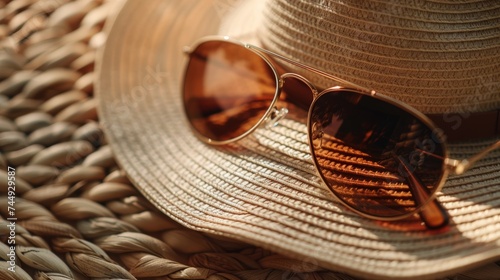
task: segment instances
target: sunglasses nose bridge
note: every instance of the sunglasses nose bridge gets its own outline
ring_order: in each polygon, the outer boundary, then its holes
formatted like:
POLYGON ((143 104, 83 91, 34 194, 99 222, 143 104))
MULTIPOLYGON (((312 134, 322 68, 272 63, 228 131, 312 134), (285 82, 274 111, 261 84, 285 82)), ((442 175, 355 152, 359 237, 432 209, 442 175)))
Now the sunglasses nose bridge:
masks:
POLYGON ((302 82, 310 89, 312 94, 313 94, 313 99, 315 99, 318 95, 318 91, 314 85, 306 78, 298 74, 288 72, 290 73, 285 73, 280 76, 280 86, 283 87, 284 82, 285 84, 286 79, 291 78, 298 80, 302 82))

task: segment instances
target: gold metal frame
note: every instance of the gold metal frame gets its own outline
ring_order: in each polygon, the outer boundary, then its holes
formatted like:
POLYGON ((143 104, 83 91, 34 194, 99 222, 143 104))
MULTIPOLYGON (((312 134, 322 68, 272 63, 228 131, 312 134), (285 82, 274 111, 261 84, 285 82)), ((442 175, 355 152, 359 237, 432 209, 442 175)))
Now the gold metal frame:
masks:
MULTIPOLYGON (((247 136, 253 132, 267 120, 272 116, 276 109, 275 105, 280 98, 284 83, 286 78, 294 78, 300 80, 310 88, 313 95, 313 100, 308 111, 307 127, 309 143, 312 154, 313 150, 311 139, 310 121, 312 109, 316 100, 323 95, 330 92, 339 90, 350 91, 369 96, 388 103, 401 109, 412 115, 421 121, 435 132, 441 131, 426 115, 405 103, 335 76, 323 71, 254 45, 243 43, 226 36, 209 36, 199 39, 191 48, 185 47, 184 52, 189 55, 199 45, 208 41, 224 41, 239 45, 244 47, 258 55, 269 65, 273 72, 277 86, 273 100, 269 108, 259 121, 253 127, 243 134, 235 138, 224 141, 215 141, 199 134, 196 130, 193 130, 197 137, 205 143, 213 145, 223 145, 235 142, 247 136), (313 84, 304 77, 298 74, 289 72, 279 75, 277 68, 268 57, 272 57, 316 74, 341 84, 350 88, 335 86, 319 92, 313 84)), ((500 140, 494 143, 477 154, 467 159, 458 160, 449 158, 448 150, 446 142, 441 133, 435 133, 441 142, 444 154, 443 168, 441 177, 434 193, 428 198, 427 203, 415 209, 415 211, 402 215, 390 217, 382 217, 370 215, 354 208, 332 193, 341 203, 354 212, 362 216, 376 220, 387 221, 393 221, 403 219, 419 212, 423 215, 424 221, 426 215, 441 215, 438 213, 432 213, 439 210, 443 213, 444 209, 435 197, 437 192, 441 190, 450 172, 458 175, 463 173, 471 167, 476 162, 494 150, 500 148, 500 140)), ((316 169, 324 184, 328 185, 319 170, 318 163, 316 159, 312 157, 316 169)))

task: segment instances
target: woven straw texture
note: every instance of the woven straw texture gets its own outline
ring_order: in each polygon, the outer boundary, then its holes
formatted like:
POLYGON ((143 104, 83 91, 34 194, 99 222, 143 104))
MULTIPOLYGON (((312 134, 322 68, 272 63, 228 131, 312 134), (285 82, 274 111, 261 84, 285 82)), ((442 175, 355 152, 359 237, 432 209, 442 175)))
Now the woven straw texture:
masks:
MULTIPOLYGON (((184 228, 159 212, 139 194, 116 163, 100 127, 93 92, 95 51, 103 44, 106 35, 101 31, 106 18, 114 10, 115 1, 82 0, 17 0, 13 1, 0 1, 0 35, 2 47, 0 54, 0 236, 2 240, 0 254, 0 279, 354 279, 346 275, 325 270, 311 262, 296 261, 247 244, 200 233, 184 228), (13 210, 9 209, 8 186, 8 167, 15 168, 16 186, 13 210), (8 245, 12 232, 8 229, 15 217, 15 272, 8 270, 12 254, 8 245)), ((486 267, 455 276, 451 279, 489 278, 497 265, 491 264, 491 270, 486 267)))

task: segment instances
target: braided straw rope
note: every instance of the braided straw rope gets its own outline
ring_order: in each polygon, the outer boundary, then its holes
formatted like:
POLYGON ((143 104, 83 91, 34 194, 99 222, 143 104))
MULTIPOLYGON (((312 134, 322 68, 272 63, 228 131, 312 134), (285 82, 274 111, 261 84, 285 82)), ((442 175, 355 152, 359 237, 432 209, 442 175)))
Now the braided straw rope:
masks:
POLYGON ((115 1, 83 0, 16 0, 12 1, 0 1, 0 38, 2 47, 0 55, 0 236, 3 241, 0 245, 0 279, 275 279, 353 279, 346 275, 323 270, 312 262, 295 261, 249 245, 200 233, 184 228, 158 212, 135 189, 125 175, 116 164, 99 125, 93 93, 93 69, 96 48, 102 45, 105 37, 101 30, 108 14, 113 11, 115 1), (8 166, 16 168, 15 213, 16 222, 15 237, 16 245, 15 272, 8 270, 9 248, 7 241, 10 234, 8 217, 13 216, 8 211, 8 166))

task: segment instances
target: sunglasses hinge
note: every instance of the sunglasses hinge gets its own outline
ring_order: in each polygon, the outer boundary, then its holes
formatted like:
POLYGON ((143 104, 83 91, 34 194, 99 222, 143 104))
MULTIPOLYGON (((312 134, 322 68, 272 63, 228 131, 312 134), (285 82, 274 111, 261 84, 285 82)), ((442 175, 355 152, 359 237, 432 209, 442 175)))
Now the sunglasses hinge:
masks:
POLYGON ((483 158, 488 154, 495 150, 499 149, 500 147, 500 140, 497 140, 497 141, 491 144, 490 145, 471 157, 462 160, 448 159, 445 160, 445 164, 450 167, 453 172, 457 175, 463 174, 463 173, 471 168, 475 163, 483 158))
POLYGON ((447 168, 453 173, 457 175, 458 175, 462 174, 465 170, 466 168, 466 164, 463 163, 465 162, 460 160, 454 159, 446 158, 444 162, 447 168))

